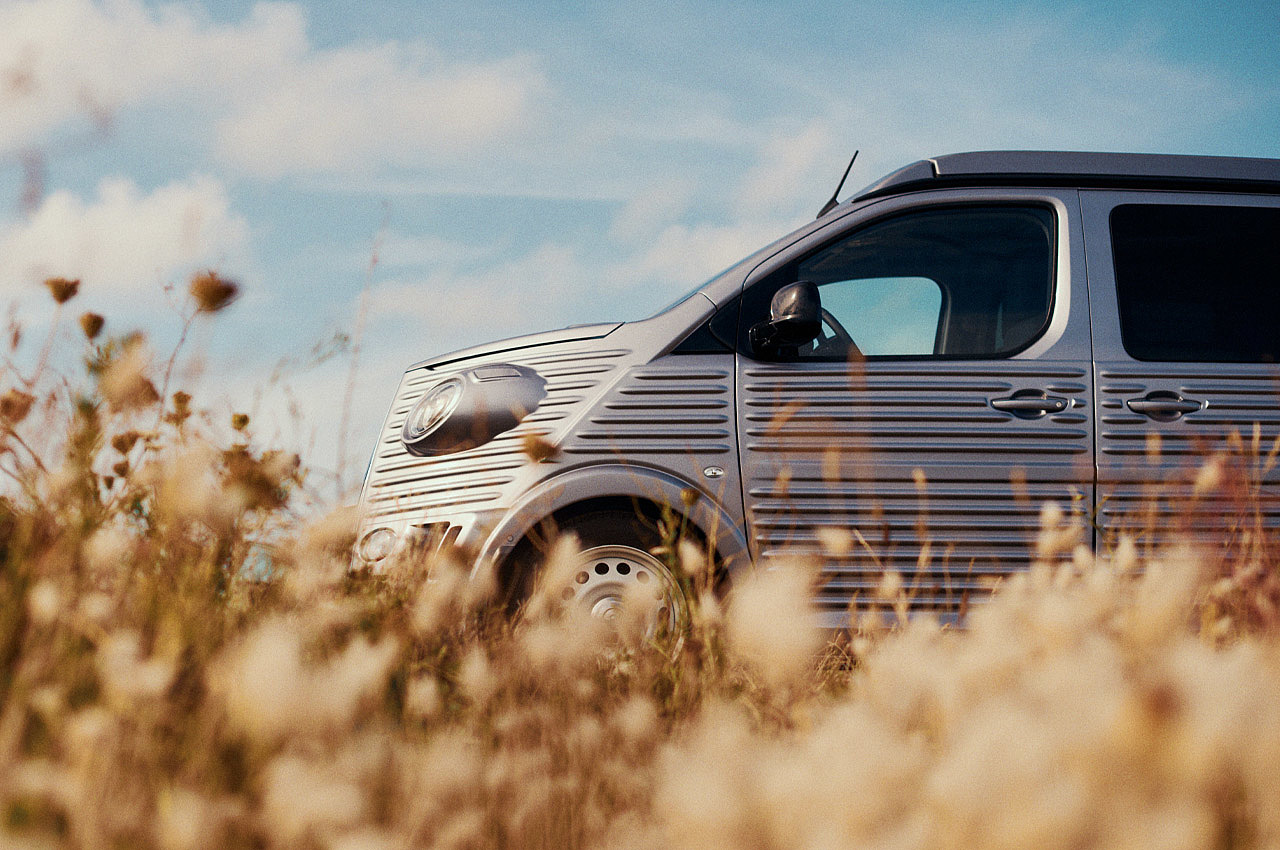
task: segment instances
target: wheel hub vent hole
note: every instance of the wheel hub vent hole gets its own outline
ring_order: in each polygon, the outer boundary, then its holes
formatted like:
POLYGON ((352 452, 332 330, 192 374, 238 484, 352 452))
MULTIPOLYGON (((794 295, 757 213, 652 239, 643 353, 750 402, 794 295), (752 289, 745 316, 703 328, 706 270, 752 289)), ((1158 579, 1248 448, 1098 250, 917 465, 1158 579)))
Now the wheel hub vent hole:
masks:
POLYGON ((621 575, 628 575, 631 571, 630 565, 624 562, 617 565, 617 572, 621 575))
POLYGON ((644 571, 639 571, 636 576, 637 581, 641 583, 646 583, 650 580, 650 574, 644 571))
POLYGON ((594 568, 595 573, 602 576, 607 574, 608 570, 608 565, 602 562, 596 564, 594 568))

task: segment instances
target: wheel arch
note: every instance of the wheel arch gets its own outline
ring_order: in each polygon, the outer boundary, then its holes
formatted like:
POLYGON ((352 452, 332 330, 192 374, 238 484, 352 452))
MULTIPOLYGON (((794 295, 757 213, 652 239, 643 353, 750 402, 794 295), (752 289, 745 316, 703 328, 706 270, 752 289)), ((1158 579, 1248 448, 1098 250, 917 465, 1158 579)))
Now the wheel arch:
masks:
POLYGON ((524 494, 489 534, 482 545, 476 565, 501 565, 518 545, 546 520, 565 521, 580 512, 625 506, 658 515, 666 508, 679 515, 715 548, 716 555, 726 571, 732 573, 750 562, 748 543, 743 533, 716 496, 697 484, 665 470, 631 464, 605 464, 573 468, 545 480, 524 494))

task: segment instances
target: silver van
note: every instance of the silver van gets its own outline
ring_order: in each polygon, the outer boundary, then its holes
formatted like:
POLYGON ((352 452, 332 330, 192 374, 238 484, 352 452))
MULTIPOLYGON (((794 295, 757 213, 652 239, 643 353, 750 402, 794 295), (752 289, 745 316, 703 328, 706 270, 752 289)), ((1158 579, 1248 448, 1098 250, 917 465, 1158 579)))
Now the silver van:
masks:
MULTIPOLYGON (((890 174, 795 232, 751 255, 652 317, 641 321, 575 327, 478 346, 413 365, 402 378, 364 482, 355 564, 372 569, 407 546, 460 544, 473 548, 518 593, 546 525, 577 533, 584 551, 570 593, 603 617, 612 614, 629 588, 648 583, 673 618, 680 601, 665 561, 649 551, 661 541, 660 517, 709 546, 726 574, 785 551, 814 552, 823 564, 814 602, 829 625, 844 624, 851 601, 874 599, 885 569, 902 573, 914 608, 951 615, 1032 559, 1042 503, 1053 500, 1084 516, 1099 547, 1123 530, 1151 531, 1151 499, 1190 497, 1190 465, 1237 434, 1267 452, 1280 431, 1280 160, 1097 153, 977 152, 921 160, 890 174)), ((1280 472, 1261 468, 1261 523, 1280 526, 1280 472)), ((1207 496, 1191 505, 1201 530, 1234 533, 1223 506, 1207 496)))

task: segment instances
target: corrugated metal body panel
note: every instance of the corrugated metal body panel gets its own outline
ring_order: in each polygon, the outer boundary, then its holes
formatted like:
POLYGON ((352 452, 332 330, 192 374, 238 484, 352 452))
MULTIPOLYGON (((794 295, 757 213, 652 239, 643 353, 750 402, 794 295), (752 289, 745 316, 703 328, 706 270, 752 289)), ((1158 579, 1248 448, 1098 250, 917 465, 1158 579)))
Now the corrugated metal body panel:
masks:
POLYGON ((738 468, 734 380, 734 354, 672 354, 648 364, 634 367, 619 379, 613 388, 565 440, 562 447, 567 462, 613 460, 667 470, 703 488, 737 523, 742 521, 741 487, 738 468))
POLYGON ((1155 544, 1165 542, 1176 531, 1221 544, 1259 520, 1264 527, 1280 531, 1280 471, 1268 468, 1268 457, 1280 439, 1280 368, 1270 364, 1161 364, 1127 361, 1098 364, 1099 525, 1109 542, 1123 531, 1155 544), (1202 403, 1201 409, 1162 423, 1130 410, 1127 404, 1152 392, 1167 392, 1202 403), (1204 478, 1197 493, 1194 483, 1203 464, 1217 452, 1223 452, 1233 475, 1227 487, 1210 487, 1204 478))
POLYGON ((720 456, 731 453, 735 447, 732 355, 677 355, 629 371, 613 391, 564 445, 564 452, 570 455, 591 456, 606 455, 621 459, 674 455, 720 456))
POLYGON ((1093 472, 1090 371, 1082 364, 1027 361, 873 361, 856 367, 842 364, 761 364, 744 359, 740 376, 742 464, 750 529, 758 558, 793 552, 820 554, 824 567, 817 603, 827 610, 846 607, 855 599, 873 602, 885 569, 901 572, 917 609, 955 611, 973 597, 987 593, 996 579, 1028 566, 1045 500, 1084 506, 1091 500, 1093 472), (992 408, 991 401, 1030 388, 1069 400, 1065 410, 1028 421, 992 408), (841 556, 823 551, 822 539, 841 529, 857 529, 852 549, 841 556))
POLYGON ((620 363, 631 351, 616 347, 591 349, 595 340, 549 351, 546 347, 509 352, 502 361, 531 367, 547 380, 546 397, 534 412, 514 429, 477 448, 435 458, 420 458, 406 452, 399 435, 407 414, 430 386, 451 374, 478 365, 475 360, 457 363, 457 368, 417 368, 406 373, 383 429, 364 491, 364 512, 369 519, 386 520, 442 509, 468 511, 490 507, 509 495, 504 490, 517 479, 516 472, 528 462, 522 450, 522 439, 529 434, 546 436, 555 434, 574 406, 582 403, 607 380, 611 380, 620 363))

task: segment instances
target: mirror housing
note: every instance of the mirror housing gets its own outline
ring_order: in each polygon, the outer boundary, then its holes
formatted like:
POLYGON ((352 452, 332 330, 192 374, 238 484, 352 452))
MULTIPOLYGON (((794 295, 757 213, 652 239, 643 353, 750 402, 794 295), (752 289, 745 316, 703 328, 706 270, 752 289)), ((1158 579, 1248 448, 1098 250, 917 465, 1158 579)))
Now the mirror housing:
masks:
POLYGON ((767 354, 775 354, 783 347, 802 345, 811 342, 818 337, 821 327, 821 304, 817 286, 811 281, 803 280, 783 286, 775 293, 770 303, 770 318, 752 327, 749 332, 750 343, 755 351, 767 354))

